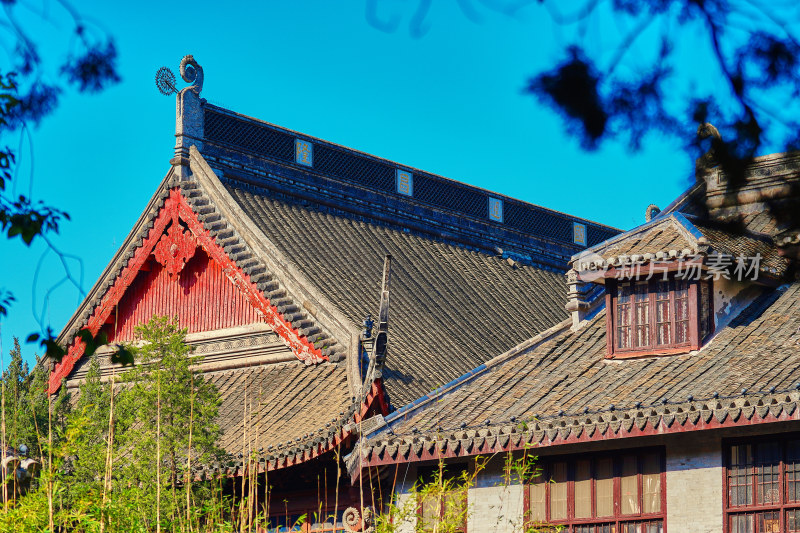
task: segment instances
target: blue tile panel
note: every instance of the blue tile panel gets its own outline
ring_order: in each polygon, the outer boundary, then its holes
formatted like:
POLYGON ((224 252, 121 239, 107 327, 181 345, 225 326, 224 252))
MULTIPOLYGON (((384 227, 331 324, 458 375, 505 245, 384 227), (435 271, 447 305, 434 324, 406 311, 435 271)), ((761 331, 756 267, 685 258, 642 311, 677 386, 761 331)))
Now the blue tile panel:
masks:
POLYGON ((577 222, 573 222, 573 243, 582 246, 587 246, 587 235, 586 231, 587 229, 585 225, 577 222))
POLYGON ((488 201, 489 203, 489 218, 494 221, 499 222, 503 222, 503 201, 500 199, 489 197, 488 201))
POLYGON ((295 162, 305 166, 313 167, 313 146, 311 142, 305 140, 297 139, 295 141, 295 162))
POLYGON ((397 192, 404 195, 413 197, 413 175, 411 172, 399 169, 396 169, 396 182, 397 192))

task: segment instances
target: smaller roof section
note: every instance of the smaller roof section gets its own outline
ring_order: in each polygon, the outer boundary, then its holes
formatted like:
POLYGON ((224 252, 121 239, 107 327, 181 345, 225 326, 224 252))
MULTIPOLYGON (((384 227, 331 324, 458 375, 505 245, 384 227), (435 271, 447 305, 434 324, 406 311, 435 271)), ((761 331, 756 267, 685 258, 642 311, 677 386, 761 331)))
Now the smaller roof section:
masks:
POLYGON ((656 264, 680 261, 694 261, 706 268, 711 264, 733 270, 740 261, 747 268, 757 270, 762 281, 782 280, 789 267, 789 260, 779 254, 773 240, 769 235, 747 231, 737 231, 722 223, 703 220, 693 216, 680 213, 673 213, 654 220, 586 250, 572 257, 570 264, 582 280, 602 283, 608 277, 627 277, 624 271, 646 273, 656 270, 656 264))
MULTIPOLYGON (((606 359, 606 316, 603 310, 575 331, 566 324, 542 334, 462 377, 456 385, 439 390, 373 423, 364 430, 364 441, 360 447, 363 467, 409 461, 492 454, 538 446, 547 446, 795 420, 799 419, 798 402, 800 398, 800 354, 796 348, 800 337, 800 281, 774 289, 766 288, 726 326, 699 351, 670 357, 652 357, 610 365, 606 359)), ((356 452, 347 460, 352 472, 358 464, 356 452)))

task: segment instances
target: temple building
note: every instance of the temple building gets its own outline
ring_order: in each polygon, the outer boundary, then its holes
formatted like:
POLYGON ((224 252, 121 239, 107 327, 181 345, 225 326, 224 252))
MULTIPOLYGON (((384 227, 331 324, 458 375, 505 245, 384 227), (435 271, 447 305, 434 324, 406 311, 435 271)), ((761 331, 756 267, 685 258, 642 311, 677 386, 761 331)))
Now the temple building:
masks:
MULTIPOLYGON (((795 275, 800 231, 779 214, 797 205, 800 155, 782 154, 758 159, 734 191, 718 166, 698 166, 698 183, 665 209, 647 208, 647 223, 627 232, 467 185, 235 113, 202 100, 203 69, 188 55, 180 66, 188 86, 177 93, 175 156, 139 221, 58 338, 68 354, 51 372, 50 391, 80 386, 90 365, 77 331, 105 332, 111 342, 132 341, 134 327, 155 315, 178 316, 206 379, 216 384, 222 399, 219 416, 225 460, 197 467, 197 478, 236 477, 255 470, 272 487, 277 527, 317 511, 337 519, 302 525, 296 531, 370 531, 370 514, 417 497, 410 488, 443 461, 448 473, 474 472, 474 484, 466 492, 462 532, 504 532, 556 525, 577 533, 800 532, 800 283, 795 275), (509 460, 536 455, 538 467, 522 476, 509 476, 509 460)), ((401 526, 408 531, 434 523, 447 508, 420 500, 401 526)), ((114 369, 105 361, 100 370, 107 377, 114 369)))

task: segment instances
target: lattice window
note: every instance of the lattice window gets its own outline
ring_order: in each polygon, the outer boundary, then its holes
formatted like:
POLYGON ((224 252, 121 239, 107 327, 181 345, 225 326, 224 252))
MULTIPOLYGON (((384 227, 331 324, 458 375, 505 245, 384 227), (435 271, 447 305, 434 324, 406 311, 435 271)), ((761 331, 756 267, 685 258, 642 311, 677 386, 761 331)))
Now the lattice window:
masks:
POLYGON ((607 307, 610 311, 608 329, 609 336, 608 353, 609 357, 627 357, 666 353, 682 353, 698 348, 710 329, 710 292, 707 281, 669 280, 626 281, 608 280, 607 307))
POLYGON ((727 533, 769 533, 800 532, 800 438, 795 436, 786 438, 761 439, 737 443, 726 448, 726 469, 725 524, 727 533))
POLYGON ((545 531, 554 527, 564 527, 566 531, 585 533, 662 533, 665 510, 664 460, 662 451, 656 449, 622 454, 590 456, 571 461, 555 460, 542 462, 541 472, 526 486, 525 498, 526 522, 530 527, 545 531))

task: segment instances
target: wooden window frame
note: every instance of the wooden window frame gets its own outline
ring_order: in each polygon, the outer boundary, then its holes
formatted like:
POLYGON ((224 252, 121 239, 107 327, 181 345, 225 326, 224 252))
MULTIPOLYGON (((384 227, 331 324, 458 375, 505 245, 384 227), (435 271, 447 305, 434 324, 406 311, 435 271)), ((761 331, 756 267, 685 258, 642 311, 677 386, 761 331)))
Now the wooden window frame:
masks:
MULTIPOLYGON (((701 297, 700 283, 712 283, 706 280, 685 280, 688 285, 688 300, 689 328, 687 341, 683 343, 675 342, 677 332, 675 306, 675 288, 669 290, 669 297, 671 342, 663 345, 655 344, 657 329, 656 301, 657 297, 657 283, 664 281, 682 281, 671 277, 667 280, 659 279, 642 280, 610 279, 606 281, 606 323, 607 343, 606 358, 623 359, 650 356, 682 354, 699 349, 704 339, 700 339, 700 333, 703 329, 700 322, 703 318, 700 313, 701 297), (617 331, 619 314, 618 309, 619 284, 638 284, 647 284, 648 308, 648 323, 650 334, 650 342, 647 347, 617 348, 618 336, 617 331)), ((636 334, 636 325, 634 308, 635 302, 635 292, 633 292, 630 301, 631 341, 636 334)), ((713 316, 704 317, 709 323, 705 325, 709 336, 713 331, 713 316)), ((708 298, 713 300, 713 285, 708 292, 708 298)), ((713 306, 708 303, 713 315, 713 306)))
MULTIPOLYGON (((666 456, 664 447, 650 447, 627 450, 621 450, 608 453, 585 454, 565 456, 551 456, 540 459, 544 477, 548 480, 550 464, 561 462, 567 462, 567 519, 551 520, 550 497, 551 483, 545 482, 545 509, 546 523, 541 526, 563 526, 565 531, 572 531, 574 527, 612 524, 617 532, 621 531, 621 527, 626 524, 651 521, 661 521, 664 533, 667 533, 667 515, 666 456), (578 460, 591 460, 591 500, 592 514, 596 513, 597 502, 596 481, 596 460, 609 458, 613 460, 613 515, 604 517, 575 518, 575 469, 578 460), (656 513, 644 513, 644 491, 643 480, 644 456, 654 453, 658 454, 660 471, 660 511, 656 513), (621 514, 621 503, 622 458, 631 455, 636 457, 637 465, 638 507, 640 511, 638 514, 621 514)), ((524 484, 524 521, 526 529, 535 527, 539 524, 529 519, 532 514, 530 495, 530 482, 524 484)))
POLYGON ((789 441, 800 440, 800 433, 793 433, 744 438, 728 439, 723 440, 723 533, 731 533, 730 521, 732 517, 739 515, 755 514, 765 512, 777 512, 779 519, 779 532, 788 532, 787 516, 789 511, 795 510, 800 511, 800 498, 793 502, 788 502, 787 461, 787 445, 789 441), (741 445, 754 445, 752 470, 748 475, 751 479, 754 502, 758 484, 758 475, 755 470, 757 466, 756 455, 756 448, 762 443, 780 443, 780 455, 778 484, 779 502, 769 504, 762 504, 730 505, 730 486, 729 479, 731 468, 731 451, 734 446, 741 445))

